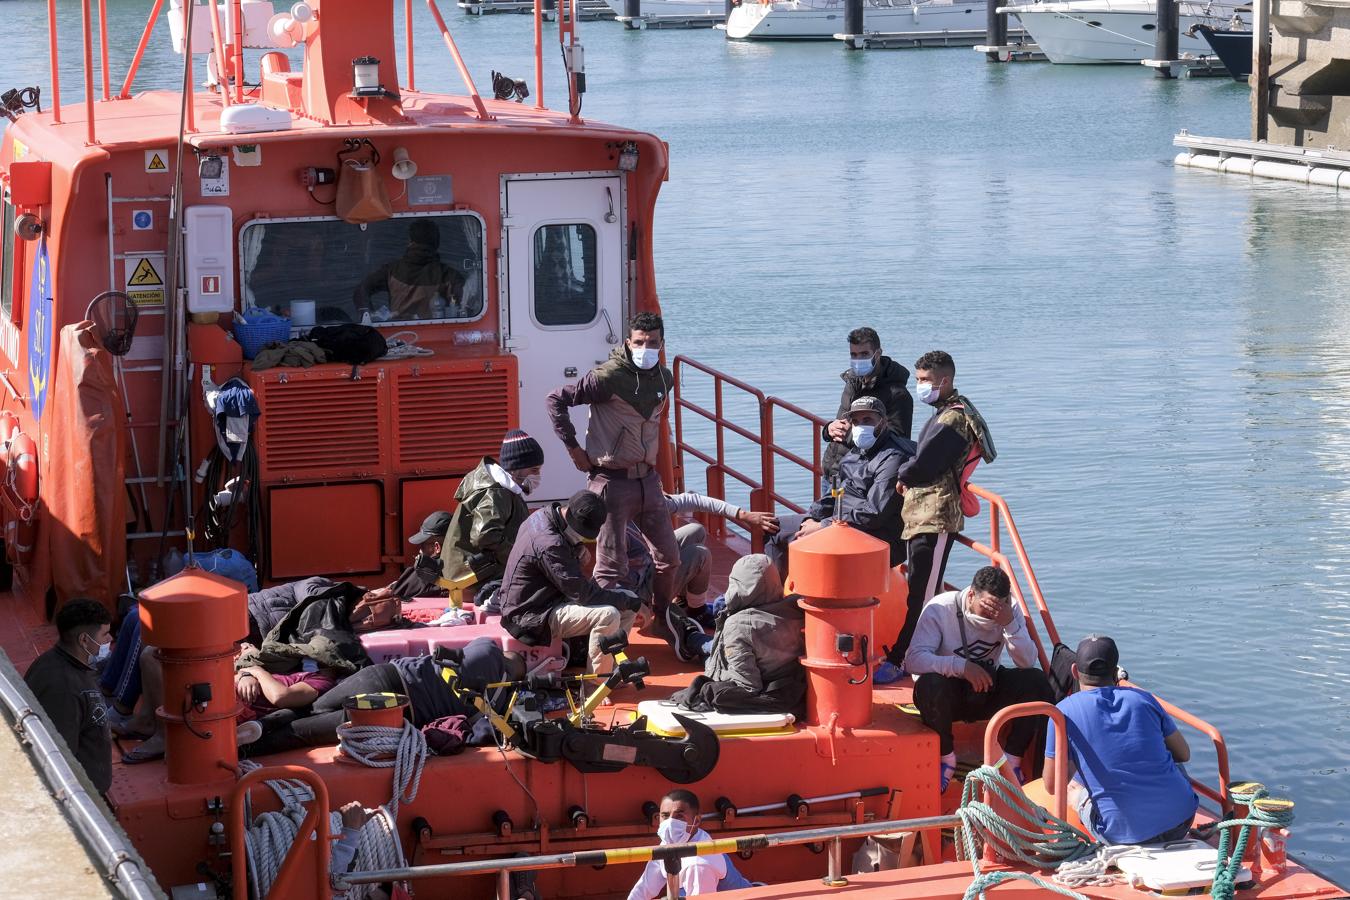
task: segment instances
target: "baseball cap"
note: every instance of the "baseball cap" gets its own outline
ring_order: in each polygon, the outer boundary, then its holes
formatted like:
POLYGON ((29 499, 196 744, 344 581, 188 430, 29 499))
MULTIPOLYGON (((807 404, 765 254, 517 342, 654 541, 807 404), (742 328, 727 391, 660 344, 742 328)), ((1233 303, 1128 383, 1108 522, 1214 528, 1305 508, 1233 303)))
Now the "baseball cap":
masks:
POLYGON ((582 490, 573 495, 566 504, 566 524, 584 539, 593 539, 597 537, 607 518, 607 510, 603 499, 592 491, 582 490))
POLYGON ((432 540, 444 540, 452 520, 451 513, 444 511, 436 511, 426 517, 421 526, 420 530, 407 539, 410 544, 419 545, 432 540))
POLYGON ((851 404, 848 411, 848 416, 851 417, 854 413, 865 412, 870 412, 878 414, 885 420, 887 413, 885 406, 878 398, 868 396, 855 399, 851 404))
POLYGON ((1106 636, 1094 634, 1083 639, 1077 647, 1077 664, 1080 673, 1097 678, 1115 678, 1119 662, 1119 651, 1113 639, 1106 636))

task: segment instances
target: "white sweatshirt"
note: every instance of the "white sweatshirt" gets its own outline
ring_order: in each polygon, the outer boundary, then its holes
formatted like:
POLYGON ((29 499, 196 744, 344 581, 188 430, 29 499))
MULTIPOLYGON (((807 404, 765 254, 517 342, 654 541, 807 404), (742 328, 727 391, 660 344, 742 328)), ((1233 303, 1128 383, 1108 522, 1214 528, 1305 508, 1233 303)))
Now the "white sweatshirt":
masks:
POLYGON ((963 647, 961 630, 957 620, 958 604, 964 604, 970 588, 935 595, 923 608, 904 662, 904 669, 912 675, 934 673, 951 677, 963 677, 966 658, 998 665, 1006 644, 1015 666, 1022 668, 1034 667, 1036 663, 1036 650, 1020 610, 1014 607, 1013 620, 1006 629, 994 624, 978 624, 967 611, 964 616, 965 637, 970 643, 963 647))
MULTIPOLYGON (((715 854, 707 856, 688 857, 681 860, 680 884, 685 896, 716 893, 719 881, 726 876, 726 858, 724 854, 715 854)), ((666 885, 664 862, 655 860, 646 864, 641 877, 628 894, 628 900, 657 900, 665 895, 666 885)), ((688 840, 692 843, 712 840, 706 831, 698 828, 688 840)))

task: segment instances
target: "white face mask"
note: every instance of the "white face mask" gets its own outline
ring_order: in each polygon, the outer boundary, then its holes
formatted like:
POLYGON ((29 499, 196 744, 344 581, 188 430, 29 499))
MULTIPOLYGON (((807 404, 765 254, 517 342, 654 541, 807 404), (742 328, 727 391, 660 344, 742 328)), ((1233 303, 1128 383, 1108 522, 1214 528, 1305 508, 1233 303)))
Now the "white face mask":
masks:
POLYGON ((93 666, 107 659, 111 653, 111 642, 97 644, 97 651, 88 655, 88 665, 93 666))
POLYGON ((874 357, 868 357, 864 359, 850 359, 850 368, 853 373, 860 377, 866 377, 874 370, 874 357))
POLYGON ((874 427, 869 425, 853 425, 851 429, 851 437, 855 446, 864 451, 868 450, 876 443, 877 435, 874 427))
POLYGON ((644 370, 648 370, 654 367, 658 363, 660 353, 659 349, 649 348, 638 348, 630 346, 629 350, 635 365, 639 368, 644 370))
POLYGON ((939 401, 940 386, 921 381, 917 385, 917 395, 919 400, 926 404, 932 405, 939 401))
POLYGON ((541 473, 533 473, 522 478, 519 483, 524 494, 529 495, 541 485, 541 473))
POLYGON ((685 842, 689 836, 690 830, 687 822, 672 817, 662 821, 658 828, 658 835, 663 845, 677 844, 685 842))

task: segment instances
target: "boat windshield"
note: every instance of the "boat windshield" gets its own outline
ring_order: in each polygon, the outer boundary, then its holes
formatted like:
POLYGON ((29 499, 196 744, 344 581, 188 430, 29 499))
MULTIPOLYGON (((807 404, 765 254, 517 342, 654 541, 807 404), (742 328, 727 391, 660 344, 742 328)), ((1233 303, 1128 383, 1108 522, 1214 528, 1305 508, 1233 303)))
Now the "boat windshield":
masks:
POLYGON ((244 304, 307 321, 292 313, 296 301, 313 301, 315 324, 359 322, 368 311, 373 322, 460 321, 478 318, 484 311, 482 267, 483 229, 481 219, 470 213, 396 216, 383 221, 357 225, 334 218, 258 220, 243 227, 240 237, 240 269, 244 304))

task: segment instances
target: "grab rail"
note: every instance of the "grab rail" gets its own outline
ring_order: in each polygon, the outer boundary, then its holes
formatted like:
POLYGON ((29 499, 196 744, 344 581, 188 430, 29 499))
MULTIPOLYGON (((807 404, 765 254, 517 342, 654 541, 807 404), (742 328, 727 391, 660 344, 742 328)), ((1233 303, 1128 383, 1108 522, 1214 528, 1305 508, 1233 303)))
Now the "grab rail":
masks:
POLYGON ((534 871, 548 869, 645 863, 655 859, 680 859, 688 857, 761 850, 775 847, 830 842, 828 865, 832 878, 842 877, 841 840, 899 831, 924 831, 958 826, 962 820, 954 814, 910 819, 895 820, 751 835, 684 844, 632 847, 403 867, 335 875, 332 882, 337 890, 345 890, 353 885, 403 881, 425 878, 489 874, 498 874, 499 900, 509 900, 510 894, 502 894, 505 873, 515 871, 534 871))
MULTIPOLYGON (((1213 788, 1186 772, 1188 778, 1195 790, 1207 798, 1219 804, 1219 809, 1226 813, 1232 810, 1232 803, 1228 793, 1228 788, 1231 782, 1230 775, 1228 753, 1225 739, 1217 728, 1206 721, 1158 696, 1153 694, 1165 711, 1175 719, 1199 731, 1208 737, 1214 746, 1216 755, 1216 765, 1219 782, 1218 789, 1213 788)), ((1147 690, 1126 680, 1119 683, 1126 686, 1147 690)))
POLYGON ((1067 812, 1067 753, 1062 748, 1069 747, 1064 714, 1055 706, 1046 702, 1035 701, 1016 704, 1001 709, 991 717, 986 727, 984 738, 984 760, 986 765, 993 766, 1004 755, 998 743, 998 736, 1003 727, 1013 719, 1041 715, 1048 717, 1056 731, 1056 746, 1058 750, 1054 759, 1053 769, 1055 790, 1051 795, 1054 802, 1054 815, 1064 820, 1067 812))
POLYGON ((325 782, 312 770, 298 765, 278 765, 256 769, 243 776, 232 789, 229 804, 229 830, 234 900, 249 900, 249 881, 246 870, 245 833, 245 799, 249 791, 260 782, 283 779, 294 779, 305 783, 314 793, 314 800, 307 804, 304 817, 280 867, 268 895, 280 898, 307 895, 296 886, 301 882, 299 872, 302 856, 313 853, 315 858, 315 871, 313 875, 314 898, 331 897, 330 874, 329 796, 325 782))

